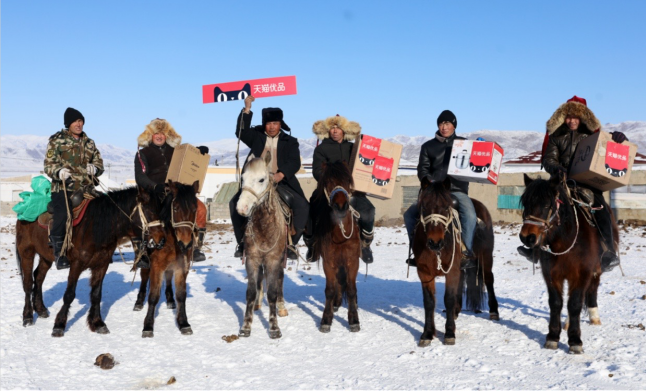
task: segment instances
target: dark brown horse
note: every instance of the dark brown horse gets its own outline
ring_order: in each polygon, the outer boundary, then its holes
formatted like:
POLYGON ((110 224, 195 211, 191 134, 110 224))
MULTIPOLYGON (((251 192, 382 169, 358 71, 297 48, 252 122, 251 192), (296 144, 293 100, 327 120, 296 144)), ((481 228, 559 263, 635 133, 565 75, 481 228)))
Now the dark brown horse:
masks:
MULTIPOLYGON (((601 257, 602 253, 599 233, 588 221, 587 212, 580 205, 573 202, 570 189, 562 184, 556 176, 553 180, 533 179, 524 175, 526 188, 521 198, 523 209, 523 225, 519 236, 524 245, 533 249, 540 259, 542 272, 548 291, 550 311, 549 329, 544 347, 548 349, 557 349, 561 331, 560 317, 563 305, 563 294, 564 282, 568 281, 568 343, 570 353, 578 354, 583 352, 580 325, 580 316, 583 308, 587 306, 591 324, 600 324, 597 301, 597 294, 601 273, 601 257)), ((613 218, 615 240, 618 244, 618 230, 613 218)))
POLYGON ((199 181, 195 181, 192 186, 183 185, 169 181, 170 192, 166 199, 171 201, 169 207, 163 208, 159 216, 164 225, 166 242, 162 249, 154 249, 150 255, 151 267, 147 274, 142 272, 142 279, 140 290, 145 291, 148 281, 143 275, 148 274, 150 278, 150 288, 148 300, 148 310, 144 322, 142 337, 153 337, 155 309, 159 301, 161 289, 162 276, 166 276, 167 305, 175 300, 168 302, 168 290, 172 300, 172 288, 169 277, 175 276, 175 293, 177 304, 177 311, 176 318, 179 329, 183 335, 192 335, 192 330, 186 316, 186 281, 193 255, 194 236, 197 205, 197 199, 196 194, 199 189, 199 181))
POLYGON ((323 171, 313 198, 311 209, 313 215, 314 259, 323 258, 323 267, 326 277, 326 287, 325 292, 326 302, 319 330, 325 333, 329 332, 334 314, 342 304, 342 300, 345 296, 348 305, 348 321, 351 333, 360 331, 360 324, 358 314, 358 306, 356 280, 359 268, 359 260, 361 252, 360 231, 358 224, 358 214, 350 205, 350 196, 354 183, 346 163, 342 162, 323 164, 323 171))
MULTIPOLYGON (((103 334, 110 333, 101 316, 100 307, 103 280, 119 240, 125 236, 144 236, 144 241, 157 241, 163 239, 163 232, 157 227, 141 230, 150 222, 157 220, 160 206, 155 194, 133 187, 122 190, 108 192, 91 201, 88 205, 83 219, 72 231, 73 247, 66 253, 71 262, 68 280, 68 285, 63 298, 64 303, 56 318, 52 336, 59 337, 64 335, 69 308, 75 297, 76 285, 81 272, 89 268, 93 274, 90 281, 91 291, 91 306, 87 318, 87 323, 91 331, 103 334)), ((18 220, 16 224, 16 255, 21 272, 25 297, 25 305, 23 313, 23 326, 32 325, 34 308, 40 317, 47 317, 49 313, 42 300, 42 284, 54 260, 53 250, 48 246, 47 229, 41 228, 37 222, 28 222, 18 220), (40 257, 39 265, 33 270, 34 258, 37 253, 40 257)))
POLYGON ((461 310, 462 304, 463 287, 466 279, 467 307, 476 311, 481 308, 482 290, 486 285, 489 298, 490 319, 498 320, 498 306, 493 286, 494 280, 492 271, 494 239, 491 216, 485 206, 479 201, 472 199, 478 217, 483 223, 477 227, 474 239, 473 251, 478 259, 478 268, 467 269, 466 274, 460 270, 461 250, 460 220, 450 194, 450 178, 442 182, 429 183, 425 178, 422 182, 422 189, 418 201, 418 208, 420 212, 420 221, 414 231, 413 250, 417 264, 418 275, 422 284, 425 319, 424 329, 419 342, 420 347, 428 346, 436 335, 434 313, 436 301, 435 294, 435 278, 445 276, 445 291, 444 302, 446 310, 446 319, 444 345, 455 345, 455 322, 461 310))

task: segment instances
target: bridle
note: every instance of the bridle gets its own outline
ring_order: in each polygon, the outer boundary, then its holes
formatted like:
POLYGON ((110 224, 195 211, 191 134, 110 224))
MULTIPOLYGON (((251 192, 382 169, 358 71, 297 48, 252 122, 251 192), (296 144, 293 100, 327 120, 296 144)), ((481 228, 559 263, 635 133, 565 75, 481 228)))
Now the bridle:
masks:
MULTIPOLYGON (((532 215, 527 216, 523 221, 523 224, 528 224, 537 226, 543 228, 537 240, 537 242, 542 250, 554 255, 562 255, 568 253, 573 248, 577 241, 579 230, 579 226, 577 210, 576 206, 571 203, 572 208, 574 211, 576 226, 576 234, 570 246, 565 251, 556 253, 551 250, 549 244, 544 245, 542 244, 548 231, 555 227, 560 226, 561 222, 559 211, 560 209, 560 205, 564 204, 557 194, 555 198, 554 206, 550 207, 546 220, 532 215), (556 224, 554 224, 554 220, 556 220, 556 224)), ((568 198, 571 198, 568 193, 568 198)))
MULTIPOLYGON (((451 207, 448 208, 448 216, 441 214, 431 214, 424 217, 423 208, 420 207, 420 219, 419 223, 421 224, 426 234, 426 224, 441 225, 444 227, 444 232, 447 233, 451 231, 454 247, 456 243, 458 243, 461 230, 461 224, 459 218, 459 214, 457 210, 451 207)), ((440 256, 440 250, 436 251, 437 265, 437 270, 441 270, 444 274, 448 274, 452 268, 455 258, 455 251, 453 251, 451 261, 448 270, 443 270, 442 263, 440 256)))
POLYGON ((343 193, 346 197, 348 201, 349 210, 351 214, 352 220, 351 226, 351 230, 350 234, 346 236, 344 227, 342 219, 339 221, 338 225, 341 231, 342 235, 346 240, 351 238, 353 234, 354 228, 354 220, 356 217, 357 221, 360 217, 359 212, 354 209, 349 203, 351 193, 341 186, 336 186, 331 193, 328 193, 327 188, 324 187, 324 192, 327 198, 328 205, 332 208, 332 201, 334 197, 337 193, 343 193))
MULTIPOLYGON (((137 204, 129 216, 131 221, 134 214, 137 213, 141 222, 142 242, 146 242, 146 237, 150 237, 150 228, 159 226, 164 227, 164 224, 160 219, 149 222, 145 215, 141 202, 137 202, 137 204)), ((165 236, 159 243, 155 243, 153 239, 146 245, 150 248, 162 249, 165 244, 165 236)))

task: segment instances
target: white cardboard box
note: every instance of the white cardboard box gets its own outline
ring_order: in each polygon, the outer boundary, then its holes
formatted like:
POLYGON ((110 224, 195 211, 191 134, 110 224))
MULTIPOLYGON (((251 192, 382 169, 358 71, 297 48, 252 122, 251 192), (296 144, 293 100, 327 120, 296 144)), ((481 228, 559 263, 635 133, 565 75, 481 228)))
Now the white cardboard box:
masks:
POLYGON ((497 185, 500 170, 504 153, 503 149, 497 143, 493 142, 465 140, 454 140, 448 171, 448 175, 464 181, 497 185))

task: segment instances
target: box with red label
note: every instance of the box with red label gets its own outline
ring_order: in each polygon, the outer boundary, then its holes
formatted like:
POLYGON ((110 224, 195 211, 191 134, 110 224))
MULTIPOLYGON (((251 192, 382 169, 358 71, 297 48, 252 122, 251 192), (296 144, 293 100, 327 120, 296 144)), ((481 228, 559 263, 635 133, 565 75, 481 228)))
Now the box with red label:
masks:
POLYGON ((210 158, 208 154, 202 155, 199 149, 189 144, 182 144, 174 149, 174 151, 167 175, 166 182, 170 179, 176 182, 188 185, 192 185, 197 179, 199 182, 199 187, 198 194, 203 186, 207 171, 210 158))
POLYGON ((454 140, 449 163, 448 174, 454 178, 469 182, 473 182, 489 184, 497 184, 500 170, 504 153, 503 149, 497 143, 493 142, 465 140, 458 140, 454 140))
POLYGON ((579 142, 570 166, 568 177, 582 183, 603 191, 612 190, 629 184, 630 175, 637 150, 637 146, 631 142, 625 141, 621 144, 613 142, 609 133, 603 131, 599 131, 579 142))
POLYGON ((360 135, 355 142, 352 152, 350 166, 355 186, 355 190, 363 192, 374 197, 383 199, 392 198, 395 186, 395 182, 402 150, 402 145, 366 135, 360 135))

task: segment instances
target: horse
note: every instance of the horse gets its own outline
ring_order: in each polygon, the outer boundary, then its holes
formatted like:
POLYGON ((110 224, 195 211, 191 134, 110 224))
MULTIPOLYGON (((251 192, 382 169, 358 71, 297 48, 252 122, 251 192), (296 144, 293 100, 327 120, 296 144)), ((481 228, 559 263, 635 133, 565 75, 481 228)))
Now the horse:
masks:
POLYGON ((184 185, 175 182, 169 181, 170 194, 165 198, 170 201, 169 207, 163 208, 160 214, 160 219, 164 224, 166 244, 163 248, 154 250, 150 255, 150 268, 146 273, 143 268, 139 296, 143 290, 144 296, 148 282, 147 275, 150 279, 150 287, 148 299, 148 309, 142 333, 143 338, 153 337, 155 310, 160 298, 162 275, 164 275, 166 282, 166 288, 167 306, 175 305, 172 293, 171 279, 174 273, 177 307, 176 320, 182 335, 192 335, 192 329, 187 319, 186 310, 186 280, 193 254, 195 224, 197 207, 197 199, 196 195, 199 189, 199 181, 195 181, 192 185, 184 185), (167 300, 170 295, 171 301, 167 300))
POLYGON ((319 329, 323 333, 330 332, 334 314, 341 305, 344 297, 348 305, 348 320, 350 332, 360 332, 360 326, 358 311, 356 279, 359 268, 361 251, 360 232, 358 224, 358 214, 350 205, 350 198, 354 183, 346 162, 337 162, 328 164, 323 163, 323 171, 316 190, 312 199, 312 211, 317 211, 314 217, 313 232, 314 241, 313 250, 313 259, 323 258, 323 267, 326 279, 325 297, 326 301, 319 329))
POLYGON ((250 155, 242 173, 242 187, 239 200, 236 206, 238 213, 248 218, 244 239, 247 277, 246 308, 243 324, 239 331, 239 336, 244 337, 250 336, 254 309, 259 309, 263 278, 267 279, 267 299, 270 311, 269 320, 269 337, 276 340, 282 336, 277 320, 277 316, 287 316, 283 295, 283 288, 285 253, 288 237, 288 226, 284 211, 284 206, 282 206, 269 169, 271 154, 267 152, 264 159, 250 155))
POLYGON ((442 182, 430 182, 424 177, 418 201, 418 208, 420 212, 420 220, 414 230, 413 250, 417 264, 417 270, 422 286, 425 315, 424 329, 419 341, 419 347, 429 346, 436 333, 434 318, 435 302, 435 277, 445 276, 445 291, 444 302, 446 310, 446 317, 444 345, 455 345, 456 320, 461 311, 463 292, 463 287, 467 295, 467 308, 478 312, 482 306, 483 286, 487 288, 490 319, 499 321, 498 306, 493 284, 495 279, 492 272, 494 239, 491 217, 486 207, 479 201, 472 199, 478 218, 482 221, 476 229, 474 240, 473 251, 477 258, 478 267, 461 271, 459 267, 462 252, 461 231, 459 216, 450 193, 451 179, 447 178, 442 182))
MULTIPOLYGON (((601 238, 580 203, 574 203, 569 187, 556 176, 550 180, 538 179, 533 180, 525 174, 524 179, 526 188, 520 199, 523 210, 523 224, 519 236, 522 243, 533 250, 540 260, 542 273, 548 290, 550 313, 549 329, 544 348, 557 350, 561 331, 560 317, 563 305, 563 292, 564 282, 568 281, 568 323, 565 328, 568 334, 569 353, 583 354, 583 344, 581 339, 580 318, 582 309, 587 307, 591 325, 601 325, 598 311, 597 294, 601 273, 601 238)), ((615 244, 619 242, 617 224, 612 217, 615 244)))
MULTIPOLYGON (((63 298, 64 303, 56 318, 52 336, 63 337, 66 326, 69 308, 75 297, 76 284, 82 271, 89 268, 92 272, 90 301, 91 305, 87 318, 87 323, 91 331, 106 335, 110 331, 101 318, 100 307, 103 280, 118 242, 124 236, 142 236, 143 240, 157 243, 164 238, 157 222, 160 206, 156 196, 140 188, 132 187, 103 194, 89 202, 82 220, 72 231, 72 247, 68 250, 67 255, 71 263, 68 279, 68 284, 63 298)), ((23 325, 28 326, 34 323, 33 316, 34 308, 39 317, 45 318, 50 315, 42 300, 42 288, 43 282, 54 260, 53 250, 48 245, 48 230, 38 226, 38 221, 30 222, 18 220, 16 224, 16 255, 25 294, 25 304, 23 312, 23 325), (40 257, 39 265, 33 270, 34 258, 37 253, 40 257)))

